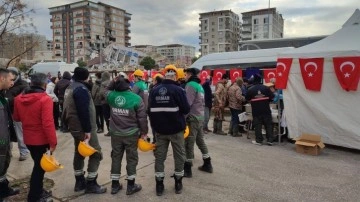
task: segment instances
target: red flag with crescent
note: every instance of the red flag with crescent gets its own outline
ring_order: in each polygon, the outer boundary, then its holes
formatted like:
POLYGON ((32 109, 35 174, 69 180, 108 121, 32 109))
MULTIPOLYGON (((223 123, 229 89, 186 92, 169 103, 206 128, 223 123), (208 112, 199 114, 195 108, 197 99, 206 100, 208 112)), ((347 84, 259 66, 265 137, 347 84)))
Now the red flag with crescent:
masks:
POLYGON ((143 70, 144 74, 143 79, 146 80, 148 79, 148 71, 146 69, 144 72, 143 70))
POLYGON ((276 80, 275 87, 278 89, 286 89, 288 78, 293 58, 279 58, 277 59, 276 74, 276 80))
POLYGON ((358 87, 360 76, 360 57, 333 57, 334 69, 338 80, 342 88, 347 91, 356 91, 358 87))
POLYGON ((216 69, 218 70, 214 70, 213 73, 213 85, 216 85, 218 82, 219 81, 223 78, 222 77, 226 72, 226 70, 222 69, 216 69))
POLYGON ((151 71, 151 78, 152 78, 158 73, 160 72, 155 71, 151 71))
POLYGON ((271 68, 273 69, 265 69, 263 70, 264 80, 265 83, 269 83, 272 78, 276 78, 276 68, 271 68))
POLYGON ((321 89, 323 76, 323 72, 324 58, 299 58, 300 67, 302 76, 305 86, 306 89, 314 91, 320 91, 321 89))
POLYGON ((202 70, 200 73, 200 77, 201 83, 204 83, 209 75, 210 75, 210 70, 202 70))
POLYGON ((238 77, 242 78, 242 69, 240 68, 236 69, 231 69, 230 72, 230 79, 232 83, 234 83, 237 77, 238 79, 238 77))
POLYGON ((133 72, 129 72, 131 73, 128 73, 128 77, 129 81, 132 81, 130 82, 134 81, 134 79, 133 72))

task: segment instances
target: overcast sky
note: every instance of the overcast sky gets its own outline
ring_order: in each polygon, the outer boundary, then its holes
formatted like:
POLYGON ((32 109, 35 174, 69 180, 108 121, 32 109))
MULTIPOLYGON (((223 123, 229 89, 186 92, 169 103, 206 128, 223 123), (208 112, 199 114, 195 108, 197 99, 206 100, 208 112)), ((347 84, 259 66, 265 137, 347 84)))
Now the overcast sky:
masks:
MULTIPOLYGON (((123 9, 132 14, 132 18, 130 22, 131 40, 131 45, 162 45, 172 43, 177 43, 195 46, 198 51, 199 48, 199 13, 217 10, 226 10, 230 9, 241 17, 241 13, 244 12, 268 7, 269 0, 161 0, 104 0, 101 2, 123 9)), ((360 5, 358 0, 271 0, 270 7, 276 7, 278 12, 282 14, 285 20, 284 31, 284 37, 314 36, 321 35, 329 35, 341 28, 342 25, 360 5)), ((33 8, 37 11, 33 16, 35 24, 39 33, 45 35, 48 39, 52 39, 52 33, 50 27, 50 17, 48 8, 78 1, 72 0, 26 0, 29 8, 33 8)))

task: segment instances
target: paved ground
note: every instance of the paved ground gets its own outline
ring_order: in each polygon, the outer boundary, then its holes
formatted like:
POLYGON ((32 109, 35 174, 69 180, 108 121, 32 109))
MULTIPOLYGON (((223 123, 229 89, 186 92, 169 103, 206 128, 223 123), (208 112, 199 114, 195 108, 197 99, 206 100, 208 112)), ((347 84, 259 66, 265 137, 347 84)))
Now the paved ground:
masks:
MULTIPOLYGON (((360 158, 359 154, 325 148, 324 152, 319 156, 314 157, 296 153, 294 145, 289 143, 271 146, 260 146, 252 145, 250 140, 245 137, 220 136, 212 134, 206 135, 206 141, 208 145, 214 168, 214 174, 203 173, 196 168, 202 164, 201 155, 197 147, 193 171, 193 178, 183 180, 184 187, 183 194, 178 195, 174 193, 174 179, 169 177, 173 172, 173 164, 172 151, 169 155, 166 164, 165 192, 163 196, 159 197, 155 195, 154 164, 154 158, 152 152, 139 152, 139 161, 137 182, 143 185, 143 191, 128 197, 123 189, 116 195, 111 195, 109 191, 111 186, 110 179, 110 138, 99 134, 99 138, 104 151, 104 159, 100 166, 98 182, 108 187, 108 193, 99 195, 77 193, 73 192, 73 188, 75 180, 73 176, 72 161, 74 147, 71 135, 58 133, 59 144, 54 156, 66 167, 52 173, 47 173, 46 177, 54 180, 55 184, 52 190, 55 201, 117 201, 121 200, 130 201, 360 201, 360 158)), ((23 162, 19 162, 17 149, 15 149, 8 175, 10 179, 20 179, 29 175, 32 168, 32 160, 28 159, 23 162)), ((125 169, 123 165, 121 182, 126 186, 125 176, 125 169)))

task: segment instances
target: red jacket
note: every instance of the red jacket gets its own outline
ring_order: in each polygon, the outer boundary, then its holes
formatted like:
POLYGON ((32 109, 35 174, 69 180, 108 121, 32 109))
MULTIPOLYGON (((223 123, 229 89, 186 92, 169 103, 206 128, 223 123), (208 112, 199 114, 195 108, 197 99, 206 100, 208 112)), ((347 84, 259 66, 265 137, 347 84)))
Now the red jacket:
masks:
POLYGON ((49 144, 53 148, 57 145, 57 140, 54 122, 53 115, 53 102, 51 98, 47 95, 43 89, 36 88, 32 87, 32 88, 19 95, 15 98, 14 107, 14 112, 13 116, 14 120, 22 123, 24 142, 27 145, 42 145, 49 144))

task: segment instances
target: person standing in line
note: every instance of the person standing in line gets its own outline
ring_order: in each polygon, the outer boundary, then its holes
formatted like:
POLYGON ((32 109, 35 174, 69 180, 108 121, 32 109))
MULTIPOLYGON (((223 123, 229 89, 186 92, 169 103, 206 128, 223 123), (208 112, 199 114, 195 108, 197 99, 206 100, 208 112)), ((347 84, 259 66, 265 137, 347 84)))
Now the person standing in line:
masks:
POLYGON ((265 126, 267 142, 269 146, 273 145, 273 130, 272 117, 270 107, 270 102, 274 99, 274 95, 269 88, 261 83, 262 78, 259 74, 254 74, 253 81, 254 85, 248 89, 247 96, 246 94, 246 99, 251 103, 253 120, 253 125, 255 129, 255 133, 256 139, 252 141, 253 144, 261 146, 263 141, 262 129, 262 125, 265 126))
POLYGON ((15 98, 14 115, 14 120, 21 121, 24 133, 24 141, 27 147, 30 151, 31 156, 34 162, 34 164, 30 180, 30 188, 28 196, 28 202, 33 202, 44 201, 51 196, 51 193, 43 189, 43 181, 45 172, 41 167, 40 162, 43 155, 48 149, 52 153, 55 149, 57 144, 57 140, 53 116, 53 100, 45 91, 47 84, 47 75, 40 73, 36 73, 31 76, 31 85, 29 89, 27 89, 21 94, 15 98))
POLYGON ((148 89, 147 85, 143 79, 144 75, 144 72, 139 69, 138 69, 133 72, 135 82, 133 88, 132 87, 132 92, 140 96, 142 99, 144 103, 146 108, 147 108, 148 102, 148 98, 149 92, 148 94, 148 89))
POLYGON ((71 81, 71 76, 70 72, 66 71, 63 74, 62 79, 56 83, 54 90, 54 92, 57 97, 59 101, 59 112, 60 116, 61 124, 60 128, 61 132, 65 133, 69 132, 68 127, 62 117, 64 106, 63 107, 64 100, 64 96, 66 88, 70 85, 71 81))
MULTIPOLYGON (((164 77, 162 74, 158 73, 154 75, 152 79, 153 79, 151 85, 149 87, 149 94, 150 94, 152 90, 158 86, 163 81, 164 77)), ((152 143, 156 144, 154 143, 156 143, 156 138, 154 129, 152 128, 153 139, 152 143)))
POLYGON ((227 74, 223 74, 222 79, 216 84, 214 100, 213 106, 214 116, 214 121, 213 126, 214 128, 213 133, 215 134, 222 135, 226 135, 226 133, 222 131, 222 123, 224 120, 224 109, 227 95, 226 89, 226 85, 228 82, 229 77, 228 76, 227 74))
POLYGON ((198 167, 198 169, 205 172, 212 173, 213 171, 210 155, 209 155, 207 146, 204 140, 203 130, 204 112, 205 101, 204 100, 204 91, 200 83, 201 82, 198 76, 200 72, 200 70, 196 68, 189 68, 185 70, 186 74, 186 82, 185 90, 188 102, 190 106, 190 112, 187 116, 186 121, 189 128, 190 133, 185 142, 185 146, 186 160, 184 164, 184 177, 192 178, 192 172, 191 168, 194 157, 194 149, 195 141, 202 154, 202 157, 204 162, 203 166, 198 167))
POLYGON ((112 160, 111 167, 111 173, 110 177, 112 181, 112 187, 111 194, 116 194, 123 187, 119 182, 121 174, 121 164, 124 153, 126 150, 127 188, 126 194, 131 195, 141 190, 142 189, 141 185, 135 183, 136 173, 136 169, 138 162, 138 154, 137 150, 138 146, 137 144, 139 136, 145 139, 148 132, 148 125, 146 109, 141 97, 130 91, 130 89, 128 80, 118 76, 115 81, 111 81, 107 89, 107 101, 111 108, 110 115, 111 113, 110 126, 111 144, 112 148, 111 155, 112 160))
POLYGON ((110 136, 109 131, 110 112, 110 107, 106 101, 106 99, 105 95, 106 89, 110 82, 110 73, 106 71, 104 71, 101 75, 101 85, 99 91, 102 109, 103 114, 107 129, 108 132, 104 135, 106 136, 110 136))
MULTIPOLYGON (((11 75, 15 78, 14 83, 14 84, 11 88, 7 90, 5 95, 8 100, 11 111, 12 115, 14 111, 14 101, 15 97, 22 93, 25 89, 29 87, 29 85, 26 81, 22 79, 20 73, 16 67, 9 67, 8 70, 9 70, 11 75)), ((29 151, 24 143, 23 136, 23 132, 22 123, 14 120, 13 124, 14 124, 17 137, 17 141, 19 152, 20 152, 19 161, 23 161, 27 159, 29 152, 29 151)))
POLYGON ((51 80, 51 82, 47 84, 46 89, 46 93, 52 98, 53 102, 53 117, 56 131, 57 130, 59 129, 59 106, 58 101, 59 101, 57 97, 54 92, 54 90, 55 86, 58 81, 58 79, 57 77, 53 77, 49 80, 51 80))
POLYGON ((212 81, 211 76, 208 76, 206 80, 202 86, 204 90, 205 107, 204 110, 204 119, 203 130, 206 135, 208 132, 212 132, 213 131, 209 130, 208 125, 210 118, 211 111, 212 105, 212 96, 211 83, 212 81))
POLYGON ((233 137, 238 137, 243 135, 239 134, 239 114, 240 114, 242 110, 242 106, 245 101, 245 97, 242 94, 241 85, 242 87, 243 82, 242 78, 238 77, 240 78, 236 78, 235 82, 230 88, 229 86, 228 95, 229 106, 231 114, 231 125, 232 127, 228 130, 230 130, 233 137))
POLYGON ((184 131, 186 126, 185 119, 185 115, 189 113, 190 107, 186 97, 185 91, 181 88, 177 82, 177 71, 176 67, 172 65, 167 65, 164 70, 165 79, 155 88, 151 92, 149 102, 149 116, 151 125, 155 132, 156 140, 156 148, 154 152, 155 158, 155 167, 156 195, 161 196, 164 191, 164 183, 163 183, 165 175, 164 168, 165 170, 164 163, 167 155, 169 144, 171 143, 173 150, 175 169, 174 175, 173 176, 175 180, 175 193, 180 194, 183 188, 182 181, 184 173, 185 152, 184 145, 184 131))
POLYGON ((96 79, 91 92, 94 103, 96 110, 96 119, 97 129, 98 127, 97 133, 103 133, 104 131, 104 119, 102 107, 101 98, 100 87, 101 89, 101 72, 97 72, 96 75, 95 73, 96 79))
POLYGON ((75 153, 74 151, 73 167, 76 181, 74 189, 75 192, 85 190, 85 193, 92 193, 101 194, 106 192, 106 187, 100 186, 97 182, 98 170, 102 156, 101 148, 98 139, 96 121, 96 110, 89 90, 85 81, 88 79, 89 73, 86 68, 77 67, 74 71, 73 81, 65 91, 64 104, 64 119, 70 130, 70 132, 74 139, 75 153), (97 151, 89 157, 87 171, 88 173, 86 181, 84 175, 84 157, 77 150, 80 141, 85 141, 97 151))
POLYGON ((9 182, 6 176, 10 164, 11 158, 11 146, 10 148, 11 141, 16 141, 16 134, 13 123, 11 112, 8 101, 4 95, 4 91, 9 89, 14 83, 15 78, 13 74, 10 74, 9 70, 4 68, 0 68, 0 201, 10 196, 14 195, 19 194, 20 190, 17 188, 13 188, 9 186, 9 182))

